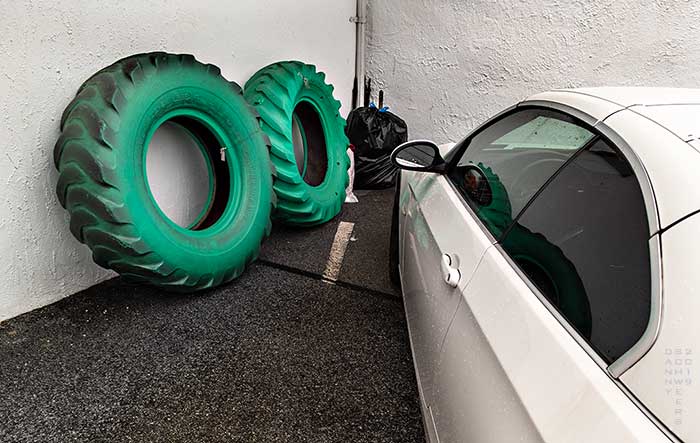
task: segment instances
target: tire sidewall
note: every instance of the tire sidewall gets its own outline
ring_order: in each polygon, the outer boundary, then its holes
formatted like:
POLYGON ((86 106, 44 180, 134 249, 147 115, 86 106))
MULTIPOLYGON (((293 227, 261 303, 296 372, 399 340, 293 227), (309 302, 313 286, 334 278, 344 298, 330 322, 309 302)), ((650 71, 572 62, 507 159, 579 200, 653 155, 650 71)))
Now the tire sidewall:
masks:
POLYGON ((316 186, 308 185, 299 174, 302 185, 313 200, 325 205, 337 201, 340 196, 340 189, 344 190, 347 186, 348 177, 347 173, 346 152, 348 143, 344 131, 344 125, 336 124, 339 114, 334 102, 329 97, 326 84, 315 79, 308 79, 309 83, 308 87, 302 86, 296 96, 293 110, 302 102, 307 102, 315 109, 321 122, 326 147, 327 165, 326 174, 322 183, 316 186))
MULTIPOLYGON (((121 123, 117 135, 120 189, 124 192, 125 205, 143 241, 173 267, 184 269, 193 276, 222 273, 233 267, 245 265, 252 251, 257 251, 269 220, 271 197, 271 173, 266 144, 255 118, 249 111, 243 97, 236 93, 223 78, 203 71, 183 68, 162 71, 145 79, 127 100, 128 106, 120 113, 121 123), (213 226, 201 231, 192 231, 178 226, 161 211, 154 199, 147 180, 145 159, 150 137, 164 119, 185 113, 206 120, 205 124, 215 126, 227 150, 228 169, 231 179, 231 192, 226 210, 213 226)), ((209 157, 206 162, 219 160, 209 157)))

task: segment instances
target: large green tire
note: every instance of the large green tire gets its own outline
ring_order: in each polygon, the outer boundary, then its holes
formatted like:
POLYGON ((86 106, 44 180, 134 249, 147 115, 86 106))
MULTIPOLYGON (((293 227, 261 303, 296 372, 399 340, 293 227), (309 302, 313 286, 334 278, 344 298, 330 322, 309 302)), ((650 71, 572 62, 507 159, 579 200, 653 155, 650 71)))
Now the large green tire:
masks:
POLYGON ((150 52, 125 58, 98 72, 84 83, 64 112, 61 122, 61 135, 54 149, 55 164, 59 172, 57 192, 61 205, 69 211, 71 233, 91 249, 94 261, 103 267, 112 269, 130 279, 177 291, 192 291, 212 287, 236 278, 258 254, 260 243, 270 230, 270 218, 274 197, 272 190, 273 175, 268 153, 269 141, 261 130, 254 111, 243 98, 241 88, 236 84, 225 80, 217 67, 200 63, 192 56, 150 52), (167 217, 158 206, 148 184, 145 159, 150 139, 157 128, 166 121, 180 125, 196 140, 205 155, 212 180, 208 204, 193 226, 181 227, 167 217), (220 152, 225 154, 225 162, 220 159, 220 152))
POLYGON ((261 117, 262 128, 271 140, 271 159, 277 170, 277 176, 273 184, 278 200, 275 218, 287 224, 306 226, 321 224, 331 219, 339 213, 345 198, 345 189, 348 184, 349 159, 347 155, 348 140, 344 132, 345 121, 339 113, 340 102, 333 97, 333 87, 325 82, 325 75, 313 66, 296 61, 274 63, 261 69, 244 86, 244 96, 256 109, 261 117), (295 149, 293 122, 299 126, 303 147, 303 154, 299 156, 299 146, 295 149))

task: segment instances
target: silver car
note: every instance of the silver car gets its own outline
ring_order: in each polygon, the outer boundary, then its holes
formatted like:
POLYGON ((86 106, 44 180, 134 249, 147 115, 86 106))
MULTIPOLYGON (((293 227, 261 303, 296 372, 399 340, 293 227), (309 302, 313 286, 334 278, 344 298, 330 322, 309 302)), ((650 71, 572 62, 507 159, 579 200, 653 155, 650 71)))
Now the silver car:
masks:
POLYGON ((392 229, 392 273, 402 289, 427 438, 432 442, 700 442, 700 379, 695 379, 695 353, 700 352, 700 142, 700 90, 649 88, 595 88, 552 91, 536 95, 494 116, 455 145, 438 146, 428 141, 411 141, 397 148, 391 157, 402 170, 397 188, 392 229))

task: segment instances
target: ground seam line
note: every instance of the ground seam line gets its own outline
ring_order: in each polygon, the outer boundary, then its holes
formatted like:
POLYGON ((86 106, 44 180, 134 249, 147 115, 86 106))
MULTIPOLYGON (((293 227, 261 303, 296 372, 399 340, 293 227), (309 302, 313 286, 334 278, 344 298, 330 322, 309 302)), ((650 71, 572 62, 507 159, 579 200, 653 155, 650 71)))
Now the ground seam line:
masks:
POLYGON ((370 294, 395 301, 400 301, 401 299, 398 295, 383 291, 366 287, 352 283, 338 280, 332 281, 325 278, 322 275, 301 269, 286 265, 262 259, 258 259, 257 263, 277 269, 300 275, 348 289, 370 293, 370 294))

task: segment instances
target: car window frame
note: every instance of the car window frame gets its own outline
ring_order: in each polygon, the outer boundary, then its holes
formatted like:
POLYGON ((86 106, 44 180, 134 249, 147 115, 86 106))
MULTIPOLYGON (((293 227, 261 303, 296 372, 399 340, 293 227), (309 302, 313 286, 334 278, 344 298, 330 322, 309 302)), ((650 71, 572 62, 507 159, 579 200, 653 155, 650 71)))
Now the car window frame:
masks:
POLYGON ((605 118, 599 120, 579 110, 563 104, 545 101, 525 101, 509 107, 475 128, 452 149, 446 159, 445 178, 464 206, 492 244, 542 303, 592 359, 614 379, 617 379, 642 358, 653 345, 658 336, 661 324, 662 293, 661 280, 661 249, 659 237, 659 222, 657 204, 648 174, 638 157, 625 141, 605 123, 605 118), (612 363, 605 362, 595 349, 578 333, 568 321, 532 282, 529 278, 511 258, 500 243, 516 221, 557 175, 583 150, 599 139, 605 141, 611 148, 620 153, 631 166, 641 191, 645 207, 649 232, 649 261, 651 281, 650 296, 650 315, 644 332, 637 342, 612 363), (539 109, 558 112, 571 119, 577 124, 593 133, 594 137, 573 153, 544 183, 514 218, 512 222, 499 238, 495 237, 477 215, 449 177, 450 173, 461 159, 473 138, 495 123, 517 112, 530 109, 539 109))

